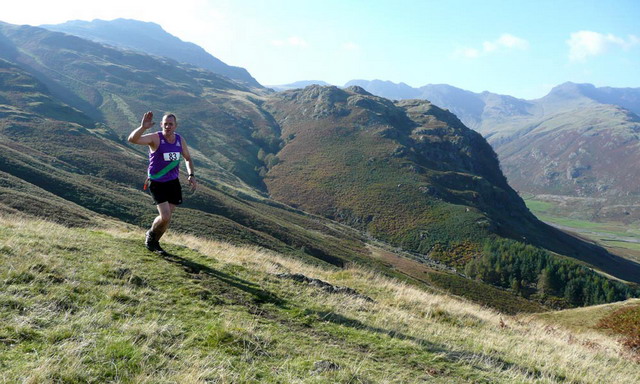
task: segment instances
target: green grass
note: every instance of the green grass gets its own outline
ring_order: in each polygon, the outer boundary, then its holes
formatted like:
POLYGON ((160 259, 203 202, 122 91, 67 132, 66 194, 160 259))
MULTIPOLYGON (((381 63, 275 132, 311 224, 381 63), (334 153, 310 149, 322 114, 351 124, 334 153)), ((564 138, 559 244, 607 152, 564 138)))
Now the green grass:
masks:
POLYGON ((286 257, 254 248, 238 248, 228 244, 207 242, 188 236, 171 236, 163 245, 173 255, 165 258, 147 252, 142 245, 143 231, 66 228, 56 224, 3 217, 0 222, 0 355, 0 379, 5 382, 223 383, 285 382, 326 383, 408 383, 428 381, 446 383, 500 383, 578 380, 596 383, 604 377, 615 377, 618 382, 631 382, 637 378, 637 366, 622 368, 616 353, 593 351, 535 336, 537 328, 481 308, 443 296, 433 295, 360 269, 338 270, 314 267, 286 257), (340 294, 327 294, 315 287, 276 277, 276 272, 297 272, 354 289, 374 299, 374 303, 340 294), (524 342, 537 343, 535 348, 514 348, 524 342), (572 361, 565 364, 555 354, 561 354, 572 361))
POLYGON ((524 200, 528 208, 532 211, 536 213, 545 213, 549 211, 549 210, 553 208, 553 204, 550 203, 545 201, 536 200, 524 198, 524 200))
POLYGON ((616 246, 631 249, 640 249, 640 244, 634 243, 630 241, 625 241, 618 237, 640 239, 640 226, 611 221, 596 221, 576 218, 572 218, 559 214, 556 204, 546 201, 537 200, 531 197, 528 197, 524 199, 529 209, 540 219, 548 223, 568 228, 598 242, 611 243, 615 243, 616 246))
POLYGON ((607 223, 601 223, 585 220, 547 215, 537 215, 541 220, 561 226, 579 230, 584 230, 595 231, 603 233, 607 233, 613 235, 621 235, 619 236, 629 235, 623 224, 607 223))
POLYGON ((640 304, 640 299, 630 299, 626 301, 587 307, 562 310, 563 311, 557 311, 540 313, 533 315, 537 318, 545 320, 551 324, 563 326, 575 332, 587 332, 599 329, 598 324, 601 320, 617 310, 629 306, 640 304))
POLYGON ((446 273, 430 273, 426 278, 430 283, 437 287, 442 289, 451 294, 466 298, 478 303, 484 303, 488 306, 507 314, 530 313, 541 312, 547 309, 537 302, 527 300, 512 293, 477 281, 446 273))
POLYGON ((555 325, 559 324, 573 331, 582 333, 596 331, 603 332, 622 338, 621 342, 625 349, 632 359, 636 360, 640 359, 640 299, 631 299, 624 302, 615 303, 584 308, 555 312, 536 314, 535 317, 555 325))
POLYGON ((640 251, 640 244, 626 241, 609 239, 604 238, 600 238, 600 240, 605 246, 610 247, 616 247, 623 248, 635 251, 640 251))

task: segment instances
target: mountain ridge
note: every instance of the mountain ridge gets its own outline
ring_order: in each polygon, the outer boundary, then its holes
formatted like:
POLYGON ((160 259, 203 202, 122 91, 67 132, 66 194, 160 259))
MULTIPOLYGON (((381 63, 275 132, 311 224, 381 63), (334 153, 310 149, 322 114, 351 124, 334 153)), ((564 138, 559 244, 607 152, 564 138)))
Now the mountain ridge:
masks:
MULTIPOLYGON (((415 98, 426 99, 455 113, 467 126, 484 134, 492 132, 480 127, 479 122, 483 119, 482 115, 487 113, 486 108, 491 108, 490 99, 502 99, 501 103, 526 106, 540 102, 547 106, 562 101, 584 98, 596 101, 600 103, 618 105, 636 114, 640 114, 640 88, 632 88, 596 87, 592 84, 567 82, 555 86, 543 97, 528 100, 506 95, 485 91, 477 93, 459 88, 446 84, 430 84, 416 88, 409 86, 404 83, 394 83, 390 81, 374 80, 353 80, 346 83, 345 87, 352 85, 358 85, 379 96, 394 99, 404 99, 415 98)), ((527 115, 527 108, 520 107, 515 110, 516 115, 527 115)))
MULTIPOLYGON (((555 87, 544 97, 533 100, 526 100, 485 92, 479 94, 447 86, 427 86, 419 88, 426 91, 420 96, 452 111, 468 126, 483 134, 498 154, 509 182, 519 191, 536 195, 552 195, 592 199, 580 206, 572 206, 573 211, 564 212, 593 220, 615 220, 629 223, 640 220, 640 211, 637 206, 640 198, 640 193, 630 181, 640 177, 633 168, 620 168, 617 164, 633 164, 640 160, 637 155, 639 146, 638 139, 640 103, 640 88, 616 88, 566 82, 555 87), (606 198, 607 202, 595 202, 601 198, 606 198)), ((384 83, 393 88, 394 83, 384 83)))
POLYGON ((144 22, 136 20, 119 18, 109 21, 96 19, 92 21, 73 20, 60 24, 39 26, 54 31, 67 33, 99 42, 140 51, 155 55, 168 57, 180 62, 188 63, 227 77, 250 87, 263 88, 260 84, 252 77, 246 69, 228 65, 212 55, 196 44, 183 41, 177 37, 166 32, 160 25, 150 22, 144 22))
POLYGON ((297 81, 292 83, 276 85, 268 85, 267 87, 274 89, 276 91, 282 91, 296 89, 300 88, 304 88, 311 85, 329 86, 332 84, 319 80, 305 80, 301 81, 297 81))

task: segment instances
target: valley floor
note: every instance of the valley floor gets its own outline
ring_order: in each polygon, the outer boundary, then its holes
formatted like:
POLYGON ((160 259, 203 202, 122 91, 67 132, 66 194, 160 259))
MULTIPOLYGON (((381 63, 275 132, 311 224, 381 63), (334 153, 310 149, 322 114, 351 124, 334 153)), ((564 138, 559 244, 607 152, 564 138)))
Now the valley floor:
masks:
POLYGON ((531 195, 523 197, 529 209, 541 220, 562 230, 576 234, 585 239, 596 243, 605 248, 610 252, 636 262, 640 264, 640 224, 627 224, 610 220, 605 220, 595 221, 584 218, 587 214, 581 215, 579 210, 574 214, 578 217, 569 217, 566 213, 566 208, 561 207, 551 199, 543 199, 531 195))
POLYGON ((611 336, 589 331, 577 333, 530 316, 507 316, 452 297, 429 293, 356 267, 345 269, 321 269, 262 249, 229 245, 171 233, 164 244, 172 256, 162 257, 147 252, 142 243, 144 231, 123 225, 98 228, 68 228, 47 222, 0 215, 0 382, 51 383, 117 382, 122 383, 402 383, 640 383, 640 363, 611 336), (288 278, 297 273, 358 291, 360 296, 341 291, 330 293, 317 286, 288 278))

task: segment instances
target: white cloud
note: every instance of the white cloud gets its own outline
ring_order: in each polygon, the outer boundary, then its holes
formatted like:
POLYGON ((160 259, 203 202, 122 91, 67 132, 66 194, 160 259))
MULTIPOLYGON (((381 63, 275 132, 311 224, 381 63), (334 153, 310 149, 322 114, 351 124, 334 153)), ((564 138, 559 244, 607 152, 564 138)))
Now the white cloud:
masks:
POLYGON ((511 49, 525 50, 529 48, 529 44, 528 41, 507 33, 502 35, 498 39, 491 41, 483 41, 481 49, 467 47, 459 48, 454 52, 454 56, 474 59, 501 50, 513 50, 511 49))
POLYGON ((628 49, 636 45, 640 44, 640 38, 633 35, 628 36, 627 40, 612 34, 605 35, 597 32, 589 31, 580 31, 572 33, 567 43, 570 49, 568 58, 572 61, 583 61, 590 56, 595 56, 603 54, 611 48, 617 46, 624 49, 628 49))
POLYGON ((487 53, 492 52, 498 49, 499 48, 499 44, 497 42, 493 42, 485 41, 482 45, 482 52, 487 53))
POLYGON ((296 36, 291 36, 286 39, 282 40, 275 40, 271 41, 272 45, 280 47, 287 46, 301 48, 305 48, 309 46, 309 45, 303 38, 296 36))
POLYGON ((529 48, 529 43, 525 40, 517 37, 510 34, 503 34, 497 41, 498 44, 503 47, 524 50, 529 48))

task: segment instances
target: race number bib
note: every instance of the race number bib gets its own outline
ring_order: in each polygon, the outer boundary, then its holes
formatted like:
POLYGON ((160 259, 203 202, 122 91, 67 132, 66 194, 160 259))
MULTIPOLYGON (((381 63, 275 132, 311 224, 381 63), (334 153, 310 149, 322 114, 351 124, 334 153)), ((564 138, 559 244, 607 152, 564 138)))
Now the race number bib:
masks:
POLYGON ((171 162, 172 161, 180 160, 180 157, 181 153, 179 152, 168 152, 163 154, 164 160, 167 161, 171 162))

